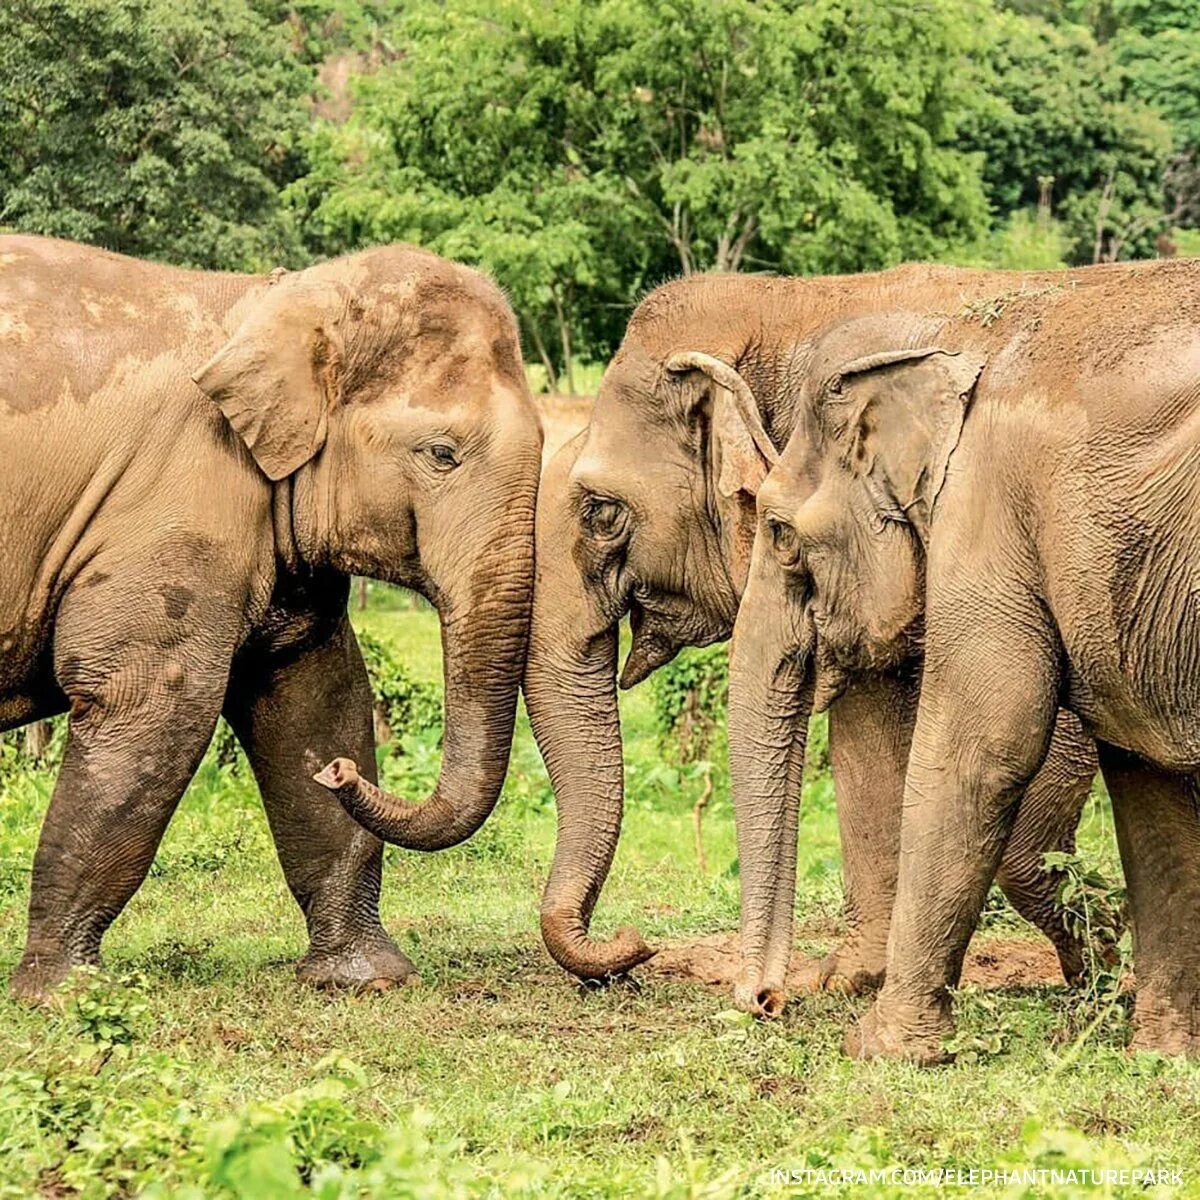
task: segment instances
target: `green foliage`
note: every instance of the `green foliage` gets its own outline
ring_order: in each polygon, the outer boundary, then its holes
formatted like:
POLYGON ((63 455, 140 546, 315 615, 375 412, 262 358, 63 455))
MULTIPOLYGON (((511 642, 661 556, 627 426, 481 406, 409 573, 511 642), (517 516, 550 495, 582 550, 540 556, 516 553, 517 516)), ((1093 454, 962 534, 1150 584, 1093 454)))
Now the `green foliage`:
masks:
POLYGON ((1067 238, 1061 225, 1043 213, 1034 213, 1025 208, 1011 214, 1004 227, 995 233, 991 240, 989 259, 997 268, 1017 270, 1053 270, 1065 266, 1068 251, 1067 238))
POLYGON ((29 770, 48 770, 56 767, 61 760, 65 746, 67 731, 67 721, 63 715, 42 723, 42 729, 35 734, 33 725, 0 733, 0 780, 17 778, 29 770), (31 739, 45 740, 37 752, 31 746, 31 739))
POLYGON ((127 1047, 133 1044, 146 1021, 148 1009, 144 994, 145 981, 136 975, 114 980, 94 968, 79 968, 64 987, 67 999, 66 1011, 79 1033, 101 1048, 127 1047))
POLYGON ((536 356, 553 376, 570 367, 574 351, 605 355, 617 341, 629 307, 644 287, 681 270, 754 268, 848 270, 941 253, 982 233, 988 217, 972 160, 955 145, 958 122, 975 93, 956 59, 975 50, 982 7, 973 0, 937 0, 920 8, 829 0, 802 6, 734 0, 581 0, 553 5, 465 0, 452 6, 423 1, 408 6, 390 33, 401 56, 360 81, 355 112, 348 124, 318 126, 310 144, 313 171, 289 192, 316 247, 325 251, 390 239, 415 240, 490 269, 508 288, 536 356))
POLYGON ((1165 121, 1135 97, 1127 96, 1109 47, 1100 45, 1084 25, 1050 23, 1003 13, 996 16, 993 49, 987 64, 991 102, 970 114, 963 123, 966 144, 982 153, 982 173, 992 207, 1001 214, 1037 204, 1045 187, 1056 218, 1063 225, 1069 262, 1088 263, 1095 257, 1136 257, 1154 253, 1154 231, 1146 224, 1163 212, 1162 178, 1171 150, 1171 132, 1165 121), (1096 224, 1099 219, 1103 230, 1097 251, 1096 224))
POLYGON ((1123 1032, 1126 1014, 1123 989, 1132 975, 1133 961, 1132 930, 1129 924, 1125 885, 1108 878, 1092 864, 1086 862, 1077 854, 1050 852, 1043 855, 1044 868, 1059 877, 1056 899, 1065 927, 1081 940, 1084 950, 1086 978, 1083 988, 1070 1007, 1067 1030, 1081 1038, 1090 1037, 1101 1025, 1110 1024, 1123 1032))
POLYGON ((395 0, 250 0, 251 6, 272 23, 283 21, 291 48, 303 62, 315 64, 337 53, 375 49, 386 42, 386 28, 397 6, 395 0))
POLYGON ((271 25, 243 0, 10 0, 0 7, 0 226, 97 243, 118 251, 202 267, 265 269, 296 258, 299 247, 278 205, 278 189, 303 169, 297 145, 307 120, 303 100, 312 87, 312 72, 296 59, 281 28, 271 25))
POLYGON ((397 658, 395 647, 381 637, 364 630, 357 636, 370 679, 377 710, 386 725, 388 734, 401 739, 407 734, 440 734, 442 725, 442 700, 441 689, 432 684, 415 679, 397 658))
POLYGON ((673 660, 650 676, 657 725, 664 747, 681 763, 692 763, 707 756, 715 730, 724 724, 728 697, 728 647, 719 644, 702 649, 685 649, 673 660))
POLYGON ((637 299, 661 279, 696 270, 853 271, 918 257, 1028 267, 1171 252, 1170 230, 1200 224, 1200 25, 1195 0, 1007 0, 936 0, 908 6, 877 0, 569 0, 549 5, 523 0, 214 0, 16 0, 0 9, 0 226, 77 238, 128 252, 197 266, 260 269, 392 240, 412 240, 490 271, 511 294, 530 359, 548 390, 592 391, 637 299), (331 107, 319 71, 338 94, 331 107))

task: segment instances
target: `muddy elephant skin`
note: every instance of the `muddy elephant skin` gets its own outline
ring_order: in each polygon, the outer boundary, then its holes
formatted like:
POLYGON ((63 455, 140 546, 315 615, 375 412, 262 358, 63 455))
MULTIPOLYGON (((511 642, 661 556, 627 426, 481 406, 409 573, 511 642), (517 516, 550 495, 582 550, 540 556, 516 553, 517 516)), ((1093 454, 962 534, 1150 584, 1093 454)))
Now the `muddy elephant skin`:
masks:
POLYGON ((17 994, 40 999, 76 964, 96 961, 103 933, 142 882, 167 823, 223 711, 246 749, 261 790, 287 882, 306 918, 311 946, 297 973, 317 985, 386 986, 412 971, 378 921, 381 845, 372 833, 423 850, 466 838, 490 813, 504 776, 527 637, 540 428, 525 382, 514 318, 498 289, 478 275, 413 247, 381 247, 298 272, 259 277, 183 271, 65 242, 16 236, 0 242, 0 730, 69 710, 70 737, 34 863, 27 948, 12 983, 17 994), (402 584, 427 595, 441 614, 446 684, 445 749, 439 785, 428 803, 410 806, 354 788, 339 793, 364 830, 312 776, 336 754, 352 755, 370 785, 374 769, 369 686, 344 605, 352 572, 402 584))
MULTIPOLYGON (((755 533, 754 492, 797 423, 799 397, 817 334, 832 322, 904 305, 946 315, 970 311, 999 297, 1047 287, 1137 286, 1154 264, 1129 264, 1050 273, 991 272, 915 264, 871 275, 801 279, 697 275, 659 287, 638 307, 601 384, 589 427, 550 462, 539 491, 537 573, 525 689, 532 725, 552 778, 558 806, 558 842, 542 908, 542 931, 551 956, 576 976, 593 977, 629 970, 652 952, 635 930, 625 927, 606 943, 589 936, 590 920, 619 840, 623 794, 621 736, 616 702, 618 623, 628 613, 634 637, 620 684, 631 687, 688 645, 704 645, 730 636, 755 533)), ((904 666, 858 675, 830 702, 831 746, 842 837, 848 935, 823 967, 826 985, 856 991, 882 979, 899 853, 899 829, 904 775, 918 700, 914 672, 904 666)), ((1031 783, 997 878, 1018 910, 1053 939, 1068 978, 1082 971, 1081 945, 1064 928, 1055 902, 1056 878, 1042 870, 1043 851, 1073 849, 1075 826, 1096 767, 1095 749, 1071 714, 1063 714, 1046 767, 1031 783)), ((759 927, 789 938, 794 818, 777 832, 780 847, 778 908, 788 910, 787 931, 762 912, 759 927)), ((764 989, 738 989, 744 1003, 763 1011, 782 1000, 769 979, 764 989)))
POLYGON ((1113 806, 1133 925, 1137 987, 1133 1045, 1166 1053, 1200 1053, 1200 615, 1200 261, 1154 264, 1133 277, 1107 276, 1090 288, 1057 285, 996 298, 987 322, 968 311, 948 317, 903 310, 839 323, 818 340, 805 372, 798 432, 757 493, 759 525, 730 659, 730 745, 746 906, 753 912, 779 858, 771 828, 786 819, 807 713, 859 675, 897 668, 922 651, 923 673, 904 793, 898 882, 883 986, 873 1008, 847 1038, 852 1053, 938 1063, 952 1026, 949 997, 994 871, 1008 843, 1019 799, 1045 761, 1059 710, 1070 710, 1096 742, 1113 806))

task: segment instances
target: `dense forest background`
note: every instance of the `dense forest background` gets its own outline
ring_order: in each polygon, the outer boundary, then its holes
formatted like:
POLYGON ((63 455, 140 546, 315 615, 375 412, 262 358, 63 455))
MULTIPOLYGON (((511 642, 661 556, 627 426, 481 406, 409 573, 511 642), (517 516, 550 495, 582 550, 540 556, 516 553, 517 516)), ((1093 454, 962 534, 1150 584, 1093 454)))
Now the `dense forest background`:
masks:
POLYGON ((602 361, 618 342, 631 307, 650 286, 681 273, 706 270, 845 272, 921 258, 1028 268, 1200 251, 1200 0, 559 0, 7 0, 0 12, 0 227, 74 238, 182 264, 238 270, 293 266, 376 242, 409 240, 488 269, 507 289, 519 315, 527 352, 549 386, 573 391, 579 363, 602 361))

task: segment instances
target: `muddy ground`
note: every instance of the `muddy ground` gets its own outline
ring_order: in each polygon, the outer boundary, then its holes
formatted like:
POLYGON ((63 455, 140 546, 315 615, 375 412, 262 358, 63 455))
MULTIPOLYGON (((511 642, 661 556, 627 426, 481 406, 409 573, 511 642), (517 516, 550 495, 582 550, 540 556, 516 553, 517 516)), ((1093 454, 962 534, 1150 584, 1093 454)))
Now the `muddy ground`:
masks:
MULTIPOLYGON (((971 942, 961 982, 988 988, 1028 987, 1064 983, 1055 951, 1048 942, 1012 937, 977 937, 971 942)), ((731 988, 739 966, 738 936, 733 933, 719 933, 664 946, 642 970, 676 980, 691 981, 715 988, 731 988)), ((798 950, 793 953, 787 980, 788 993, 795 994, 816 989, 821 956, 810 956, 798 950)))

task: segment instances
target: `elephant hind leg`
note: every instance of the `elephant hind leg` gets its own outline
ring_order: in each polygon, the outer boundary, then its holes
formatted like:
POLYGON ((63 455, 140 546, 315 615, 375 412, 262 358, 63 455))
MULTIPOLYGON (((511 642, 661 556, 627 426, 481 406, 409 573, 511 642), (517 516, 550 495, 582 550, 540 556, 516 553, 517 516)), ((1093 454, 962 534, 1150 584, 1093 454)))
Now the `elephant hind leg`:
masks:
POLYGON ((36 853, 32 875, 27 946, 10 985, 18 998, 42 1002, 75 966, 97 962, 102 936, 145 879, 164 831, 211 738, 224 693, 236 632, 221 610, 210 611, 207 600, 200 600, 185 621, 157 621, 144 594, 113 586, 95 598, 69 593, 61 607, 55 635, 56 674, 70 702, 69 738, 36 853))
POLYGON ((1200 1056, 1200 775, 1170 774, 1111 746, 1101 746, 1100 761, 1112 800, 1133 925, 1137 986, 1132 1049, 1200 1056))
POLYGON ((1057 898, 1060 874, 1043 868, 1043 856, 1050 851, 1074 854, 1076 830, 1098 766, 1095 746, 1075 715, 1060 709, 1047 758, 1024 793, 996 880, 1017 912, 1046 935, 1056 949, 1065 980, 1072 985, 1081 982, 1085 974, 1087 947, 1066 925, 1057 898))

